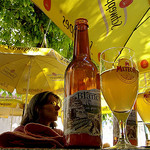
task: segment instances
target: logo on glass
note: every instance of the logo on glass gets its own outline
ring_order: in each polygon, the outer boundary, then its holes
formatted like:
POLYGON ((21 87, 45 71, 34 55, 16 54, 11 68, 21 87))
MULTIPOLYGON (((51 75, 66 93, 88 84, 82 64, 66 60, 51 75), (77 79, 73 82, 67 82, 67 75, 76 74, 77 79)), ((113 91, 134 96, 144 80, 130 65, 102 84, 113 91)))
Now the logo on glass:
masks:
POLYGON ((126 59, 122 58, 124 59, 119 59, 116 67, 117 76, 118 76, 121 81, 122 79, 122 81, 130 84, 131 83, 135 82, 138 78, 138 72, 135 68, 134 64, 133 63, 132 64, 130 60, 126 59))
POLYGON ((150 89, 147 89, 144 94, 144 98, 146 101, 147 102, 150 104, 150 89))

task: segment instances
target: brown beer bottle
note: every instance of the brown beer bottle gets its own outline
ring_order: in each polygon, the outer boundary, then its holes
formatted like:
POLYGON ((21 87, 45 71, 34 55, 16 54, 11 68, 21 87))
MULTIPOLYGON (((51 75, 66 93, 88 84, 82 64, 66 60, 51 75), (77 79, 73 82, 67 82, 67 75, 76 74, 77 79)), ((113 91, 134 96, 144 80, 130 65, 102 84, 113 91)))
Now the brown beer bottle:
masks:
MULTIPOLYGON (((137 136, 137 114, 136 103, 135 103, 131 112, 127 120, 126 129, 126 133, 128 138, 127 140, 133 145, 137 146, 138 142, 137 144, 138 141, 137 136)), ((119 135, 119 127, 117 119, 114 117, 113 122, 113 144, 115 145, 117 143, 119 135)))
POLYGON ((65 146, 72 148, 101 148, 101 114, 100 91, 100 87, 99 83, 100 81, 97 67, 95 65, 91 60, 90 55, 89 43, 88 34, 88 22, 85 18, 80 18, 75 21, 75 33, 74 46, 73 59, 66 69, 65 74, 65 87, 64 85, 65 90, 64 111, 64 132, 65 146))

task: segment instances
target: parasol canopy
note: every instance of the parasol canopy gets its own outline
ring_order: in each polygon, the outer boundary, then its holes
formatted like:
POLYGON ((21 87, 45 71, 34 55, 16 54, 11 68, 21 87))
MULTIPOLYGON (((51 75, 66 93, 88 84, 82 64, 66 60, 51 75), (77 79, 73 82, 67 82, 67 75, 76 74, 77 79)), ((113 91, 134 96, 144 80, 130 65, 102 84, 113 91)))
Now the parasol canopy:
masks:
POLYGON ((3 47, 1 45, 0 52, 0 60, 1 58, 0 65, 0 88, 2 88, 10 92, 13 92, 15 88, 18 94, 24 94, 27 92, 30 94, 34 94, 48 90, 48 91, 57 92, 56 94, 57 94, 63 90, 64 84, 64 73, 69 61, 60 55, 55 51, 52 49, 48 49, 49 51, 45 54, 42 55, 35 52, 30 51, 26 53, 25 54, 22 47, 21 51, 19 48, 20 55, 19 53, 12 50, 10 54, 10 49, 18 49, 18 47, 3 47))
POLYGON ((87 18, 89 25, 89 37, 91 49, 91 56, 94 61, 99 64, 101 52, 106 49, 112 47, 120 47, 124 46, 128 47, 132 49, 137 53, 135 53, 138 63, 140 72, 146 72, 150 70, 150 28, 149 30, 150 22, 150 0, 96 0, 92 1, 88 0, 45 0, 32 0, 34 4, 38 6, 61 30, 73 40, 74 38, 74 23, 75 19, 82 17, 87 18))
POLYGON ((12 93, 15 89, 18 94, 26 94, 25 109, 26 111, 27 102, 28 98, 28 94, 34 94, 46 91, 50 91, 59 94, 63 93, 64 89, 64 76, 65 70, 69 62, 69 61, 52 49, 48 49, 46 48, 41 50, 40 52, 38 48, 28 48, 8 46, 2 46, 1 44, 0 49, 0 88, 1 88, 12 93), (41 54, 44 52, 46 54, 41 54))

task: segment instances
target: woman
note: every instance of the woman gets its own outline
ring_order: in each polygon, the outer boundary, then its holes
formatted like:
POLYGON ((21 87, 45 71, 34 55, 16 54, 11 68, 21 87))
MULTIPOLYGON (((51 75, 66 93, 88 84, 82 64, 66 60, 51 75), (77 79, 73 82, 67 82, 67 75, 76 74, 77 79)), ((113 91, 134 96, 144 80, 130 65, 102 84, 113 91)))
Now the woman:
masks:
POLYGON ((26 113, 21 122, 21 126, 20 126, 14 130, 17 131, 22 131, 23 127, 24 126, 29 123, 38 123, 42 124, 46 126, 48 126, 54 129, 56 126, 56 125, 55 121, 57 120, 58 112, 60 108, 60 98, 58 96, 51 92, 46 91, 46 92, 39 93, 32 97, 27 108, 27 109, 26 113))
MULTIPOLYGON (((21 126, 17 127, 14 131, 15 132, 9 132, 3 133, 5 134, 7 133, 7 136, 2 134, 0 137, 0 141, 2 139, 3 143, 2 147, 39 147, 58 148, 62 148, 63 146, 63 132, 60 130, 55 128, 56 126, 55 120, 56 121, 57 120, 58 112, 60 108, 60 99, 58 96, 51 92, 46 91, 46 92, 39 93, 32 97, 27 108, 27 110, 21 122, 21 126), (8 144, 4 141, 5 137, 8 144), (10 137, 12 137, 11 141, 10 137), (20 140, 19 142, 17 141, 20 140)), ((2 143, 2 142, 0 142, 0 147, 2 143)))

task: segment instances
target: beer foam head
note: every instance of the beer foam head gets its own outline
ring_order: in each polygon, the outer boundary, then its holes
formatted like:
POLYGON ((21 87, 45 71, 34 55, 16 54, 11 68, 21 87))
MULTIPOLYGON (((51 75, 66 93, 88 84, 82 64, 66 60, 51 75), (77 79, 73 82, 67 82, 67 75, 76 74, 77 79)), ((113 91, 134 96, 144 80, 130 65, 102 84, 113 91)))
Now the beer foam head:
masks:
POLYGON ((136 65, 133 61, 133 60, 128 59, 124 58, 120 58, 116 60, 114 64, 116 68, 118 66, 125 67, 132 67, 136 68, 136 65))
POLYGON ((126 66, 131 67, 133 67, 131 65, 131 61, 129 59, 121 58, 123 59, 119 59, 118 62, 118 66, 123 66, 128 67, 126 66))

